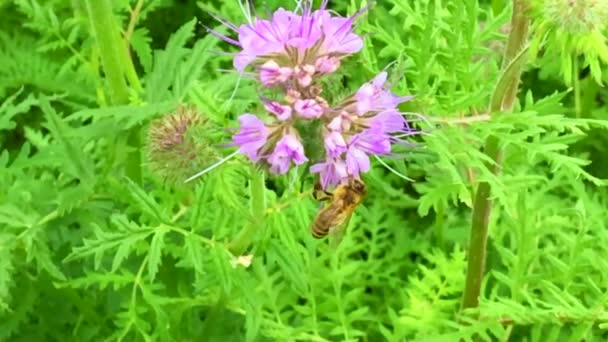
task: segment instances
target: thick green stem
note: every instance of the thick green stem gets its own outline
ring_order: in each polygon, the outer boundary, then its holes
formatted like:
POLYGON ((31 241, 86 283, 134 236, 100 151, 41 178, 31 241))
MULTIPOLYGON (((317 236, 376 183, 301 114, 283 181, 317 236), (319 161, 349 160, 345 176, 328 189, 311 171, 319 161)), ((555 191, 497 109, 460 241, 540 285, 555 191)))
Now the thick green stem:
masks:
POLYGON ((434 233, 437 246, 441 249, 445 251, 445 207, 444 203, 439 203, 437 209, 435 222, 434 227, 434 233))
POLYGON ((107 79, 111 101, 115 104, 123 104, 129 102, 129 89, 125 78, 124 59, 124 46, 121 41, 120 34, 112 10, 112 4, 110 0, 85 0, 88 15, 91 22, 91 29, 98 46, 104 72, 107 79))
MULTIPOLYGON (((129 102, 130 91, 129 84, 137 92, 141 92, 141 85, 137 75, 126 45, 120 34, 120 28, 112 10, 112 0, 85 0, 87 10, 91 25, 91 29, 96 41, 103 69, 109 90, 111 104, 125 104, 129 102)), ((138 184, 142 184, 142 173, 141 169, 142 161, 141 151, 142 149, 141 128, 136 126, 128 131, 128 141, 133 150, 129 154, 125 165, 127 176, 138 184)))
MULTIPOLYGON (((468 264, 465 287, 462 302, 462 308, 464 309, 478 306, 482 282, 485 270, 486 250, 488 229, 492 207, 491 192, 491 185, 487 182, 480 182, 477 189, 473 206, 472 221, 468 254, 468 264)), ((521 53, 527 40, 529 23, 526 13, 526 0, 513 0, 513 13, 511 23, 511 29, 504 55, 503 66, 504 71, 503 76, 497 85, 492 98, 489 113, 511 110, 516 99, 521 73, 521 53)), ((486 141, 484 151, 493 160, 493 164, 489 166, 496 175, 500 170, 503 157, 499 139, 495 136, 489 136, 486 141)))
POLYGON ((573 82, 574 94, 575 110, 575 114, 576 118, 581 118, 582 107, 581 104, 581 86, 580 86, 578 58, 575 53, 572 56, 573 82))
POLYGON ((235 239, 229 244, 228 249, 235 255, 241 255, 251 244, 257 233, 264 228, 266 211, 265 196, 265 181, 263 171, 255 170, 254 169, 250 183, 251 214, 251 218, 248 224, 240 231, 235 239))

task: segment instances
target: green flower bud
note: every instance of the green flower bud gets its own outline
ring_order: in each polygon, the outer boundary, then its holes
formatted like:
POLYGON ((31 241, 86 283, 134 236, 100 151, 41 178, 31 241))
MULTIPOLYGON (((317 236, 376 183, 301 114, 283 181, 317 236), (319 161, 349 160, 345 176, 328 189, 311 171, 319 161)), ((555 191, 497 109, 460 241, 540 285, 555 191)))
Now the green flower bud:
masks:
POLYGON ((148 134, 147 144, 148 164, 156 175, 171 183, 179 184, 196 172, 215 162, 219 154, 214 150, 209 132, 209 120, 192 108, 181 106, 174 112, 151 123, 148 134))

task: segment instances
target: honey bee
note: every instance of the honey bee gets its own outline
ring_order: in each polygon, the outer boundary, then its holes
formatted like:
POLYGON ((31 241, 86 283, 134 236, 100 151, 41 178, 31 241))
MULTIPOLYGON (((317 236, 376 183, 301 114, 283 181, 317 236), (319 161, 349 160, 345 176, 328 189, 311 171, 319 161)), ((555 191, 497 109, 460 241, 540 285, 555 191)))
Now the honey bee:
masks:
POLYGON ((311 227, 312 237, 319 239, 324 238, 329 233, 334 231, 339 227, 347 223, 352 215, 357 206, 361 203, 366 193, 366 186, 361 180, 353 178, 346 183, 338 185, 332 194, 322 190, 317 182, 313 195, 316 199, 321 201, 325 200, 329 202, 325 207, 321 209, 313 221, 311 227))

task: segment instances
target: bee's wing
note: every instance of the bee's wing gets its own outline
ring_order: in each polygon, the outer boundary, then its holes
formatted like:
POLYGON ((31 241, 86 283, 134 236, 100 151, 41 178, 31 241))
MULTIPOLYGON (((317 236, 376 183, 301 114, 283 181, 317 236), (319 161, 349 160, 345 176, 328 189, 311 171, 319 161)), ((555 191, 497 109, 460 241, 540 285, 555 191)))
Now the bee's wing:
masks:
POLYGON ((352 215, 352 211, 345 219, 343 223, 338 226, 334 227, 329 233, 329 244, 331 249, 336 249, 342 241, 350 223, 352 215))

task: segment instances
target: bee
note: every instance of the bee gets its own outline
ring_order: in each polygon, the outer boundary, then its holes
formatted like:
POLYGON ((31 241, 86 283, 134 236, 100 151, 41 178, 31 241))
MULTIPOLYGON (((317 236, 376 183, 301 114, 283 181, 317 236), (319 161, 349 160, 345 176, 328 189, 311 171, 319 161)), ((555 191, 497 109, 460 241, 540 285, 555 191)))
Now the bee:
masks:
POLYGON ((320 186, 317 182, 313 195, 317 200, 324 201, 328 201, 327 205, 321 209, 313 221, 311 227, 312 237, 319 239, 324 238, 329 232, 333 232, 339 227, 347 223, 358 205, 362 202, 366 192, 366 186, 361 180, 353 178, 346 183, 338 185, 332 194, 320 189, 320 186))

